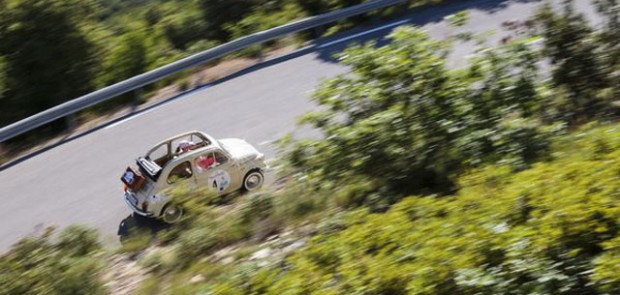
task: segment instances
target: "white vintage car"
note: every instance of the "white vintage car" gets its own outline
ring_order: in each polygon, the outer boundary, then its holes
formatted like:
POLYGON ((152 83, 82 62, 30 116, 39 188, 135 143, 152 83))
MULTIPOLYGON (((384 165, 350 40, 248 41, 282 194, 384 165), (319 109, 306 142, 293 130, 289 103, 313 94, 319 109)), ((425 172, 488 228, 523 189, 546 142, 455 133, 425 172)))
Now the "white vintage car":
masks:
POLYGON ((159 218, 168 223, 178 222, 183 215, 183 209, 171 203, 162 192, 166 188, 177 185, 207 186, 212 188, 222 195, 241 189, 248 191, 256 190, 261 187, 264 181, 264 171, 267 167, 264 161, 264 155, 257 151, 252 145, 241 139, 232 138, 217 140, 206 134, 198 131, 191 131, 168 139, 156 145, 143 156, 136 160, 137 167, 129 166, 123 174, 120 180, 125 184, 124 193, 125 202, 137 214, 148 217, 159 218))

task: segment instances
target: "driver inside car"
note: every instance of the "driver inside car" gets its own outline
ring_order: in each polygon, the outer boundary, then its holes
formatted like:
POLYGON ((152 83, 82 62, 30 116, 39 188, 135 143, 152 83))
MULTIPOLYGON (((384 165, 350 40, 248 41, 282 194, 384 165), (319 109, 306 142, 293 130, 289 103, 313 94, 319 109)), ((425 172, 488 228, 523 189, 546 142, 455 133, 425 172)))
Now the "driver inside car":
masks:
POLYGON ((183 141, 180 141, 177 147, 176 152, 178 154, 184 153, 191 150, 194 145, 195 145, 194 142, 186 140, 181 140, 183 141))

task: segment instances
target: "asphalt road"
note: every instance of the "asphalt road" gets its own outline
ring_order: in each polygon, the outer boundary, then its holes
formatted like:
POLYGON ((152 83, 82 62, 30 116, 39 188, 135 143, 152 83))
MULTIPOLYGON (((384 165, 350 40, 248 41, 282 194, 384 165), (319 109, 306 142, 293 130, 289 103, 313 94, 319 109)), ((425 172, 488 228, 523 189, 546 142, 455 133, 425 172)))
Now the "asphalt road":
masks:
MULTIPOLYGON (((126 166, 160 140, 187 130, 202 130, 218 138, 231 137, 244 138, 271 157, 275 155, 274 148, 268 143, 296 129, 294 122, 298 116, 315 107, 307 97, 322 79, 347 72, 346 68, 336 63, 330 54, 342 49, 347 43, 382 38, 396 26, 405 23, 420 25, 436 38, 442 38, 455 33, 442 19, 447 15, 465 9, 470 9, 470 23, 463 29, 478 32, 493 30, 497 32, 490 40, 491 45, 509 33, 502 29, 501 23, 507 20, 523 20, 533 12, 539 1, 479 1, 475 0, 425 9, 402 19, 394 20, 355 30, 332 38, 320 40, 306 49, 246 70, 239 74, 214 84, 189 93, 160 106, 75 139, 23 161, 0 172, 0 251, 5 250, 19 238, 37 232, 50 225, 61 227, 76 223, 97 227, 101 232, 106 243, 114 244, 118 242, 117 232, 119 223, 131 213, 123 201, 120 175, 126 166)), ((466 56, 471 53, 472 46, 459 44, 450 58, 452 65, 463 65, 466 56)), ((301 129, 297 134, 306 135, 313 131, 301 129)), ((579 7, 584 7, 586 1, 578 1, 579 7)))

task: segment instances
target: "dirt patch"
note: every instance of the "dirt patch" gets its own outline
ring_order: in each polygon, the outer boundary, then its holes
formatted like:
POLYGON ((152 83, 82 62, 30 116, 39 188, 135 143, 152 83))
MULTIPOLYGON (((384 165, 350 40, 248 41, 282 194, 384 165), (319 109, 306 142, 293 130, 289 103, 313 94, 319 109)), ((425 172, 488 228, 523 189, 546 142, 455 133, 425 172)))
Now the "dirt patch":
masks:
POLYGON ((105 287, 107 288, 108 294, 133 294, 140 285, 140 283, 147 277, 147 271, 138 265, 136 261, 134 261, 123 255, 115 255, 109 259, 110 263, 107 265, 106 270, 102 275, 102 279, 105 283, 105 287))

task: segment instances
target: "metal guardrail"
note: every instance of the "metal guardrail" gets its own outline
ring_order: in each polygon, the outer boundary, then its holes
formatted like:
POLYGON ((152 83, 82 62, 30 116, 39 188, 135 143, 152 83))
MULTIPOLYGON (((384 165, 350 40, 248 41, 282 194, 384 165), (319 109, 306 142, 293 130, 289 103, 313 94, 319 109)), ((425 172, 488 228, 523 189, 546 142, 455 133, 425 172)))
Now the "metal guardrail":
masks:
POLYGON ((54 107, 0 129, 0 143, 8 140, 54 120, 65 117, 83 109, 152 83, 171 75, 187 69, 256 44, 262 43, 297 32, 310 29, 340 20, 390 6, 407 3, 407 0, 374 0, 336 11, 312 17, 274 28, 246 36, 204 51, 153 70, 128 79, 77 98, 54 107))

